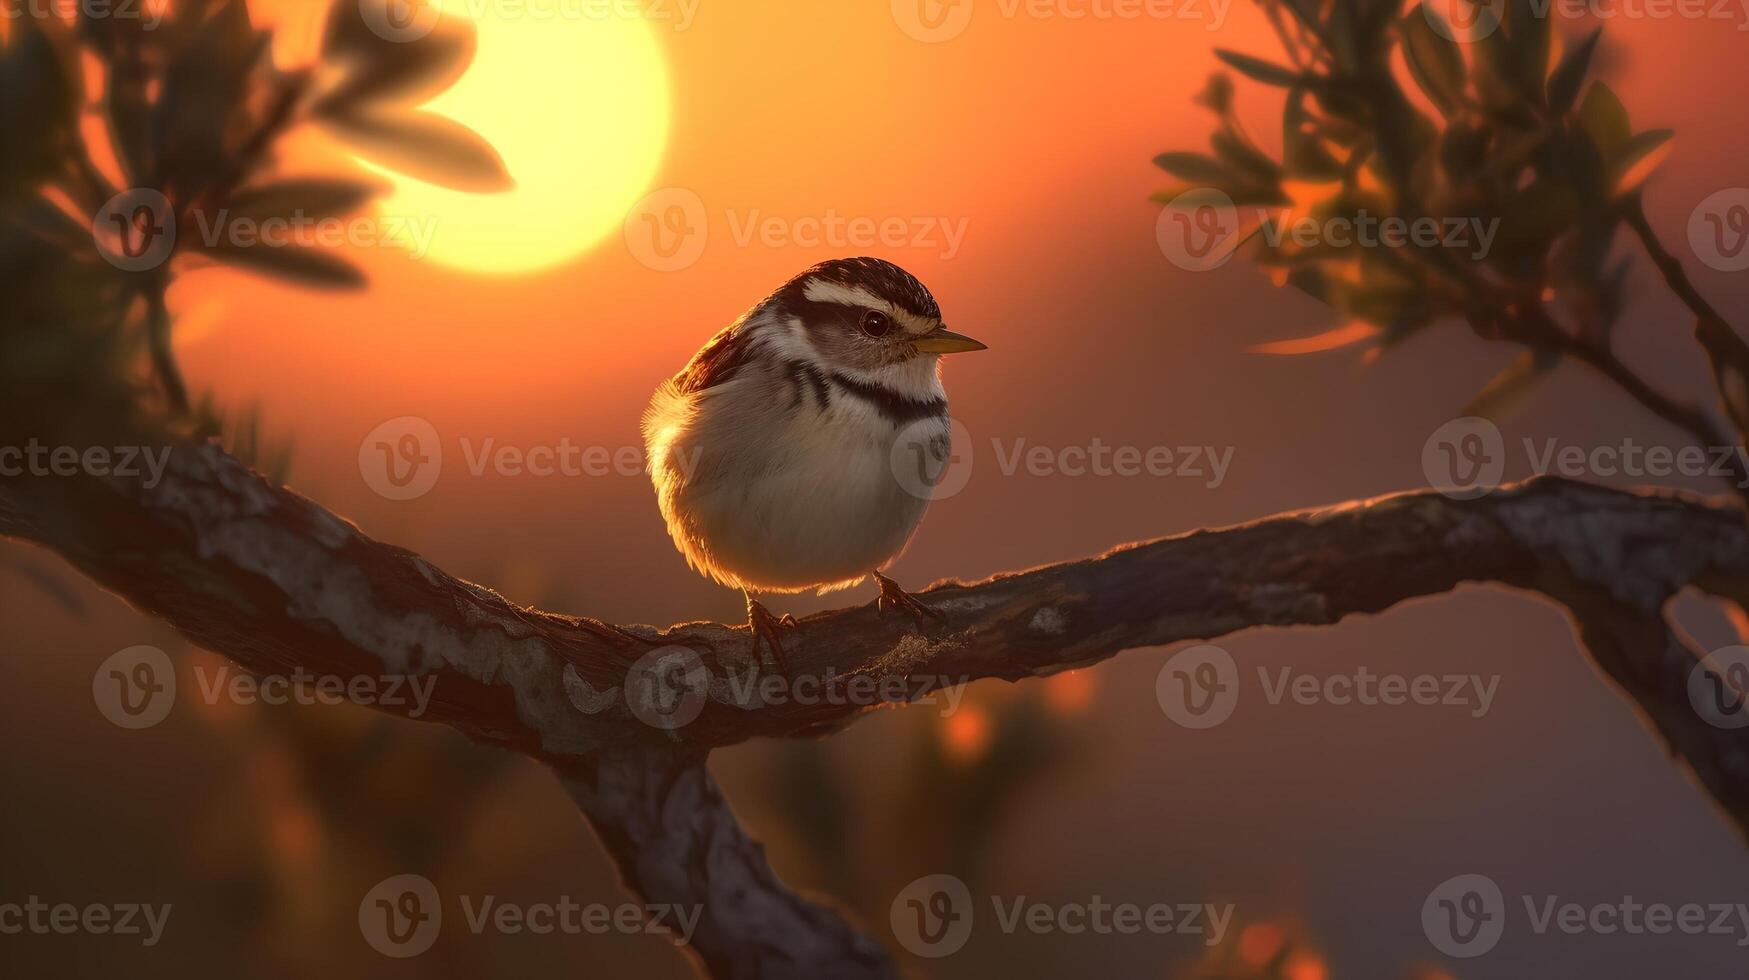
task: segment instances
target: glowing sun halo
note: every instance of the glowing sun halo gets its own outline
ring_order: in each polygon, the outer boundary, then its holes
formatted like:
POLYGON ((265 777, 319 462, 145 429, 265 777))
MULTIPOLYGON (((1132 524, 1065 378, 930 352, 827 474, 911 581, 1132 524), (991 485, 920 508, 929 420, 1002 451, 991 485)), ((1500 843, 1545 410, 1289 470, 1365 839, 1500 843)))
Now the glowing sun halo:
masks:
POLYGON ((496 4, 470 0, 441 0, 436 4, 444 13, 474 21, 478 34, 478 55, 461 79, 425 107, 469 126, 494 145, 517 184, 504 193, 471 194, 392 174, 395 189, 380 205, 382 215, 436 220, 427 258, 468 271, 503 274, 541 270, 568 262, 620 227, 626 210, 645 193, 659 166, 669 127, 669 92, 663 60, 651 26, 640 17, 581 16, 579 5, 542 3, 496 4))

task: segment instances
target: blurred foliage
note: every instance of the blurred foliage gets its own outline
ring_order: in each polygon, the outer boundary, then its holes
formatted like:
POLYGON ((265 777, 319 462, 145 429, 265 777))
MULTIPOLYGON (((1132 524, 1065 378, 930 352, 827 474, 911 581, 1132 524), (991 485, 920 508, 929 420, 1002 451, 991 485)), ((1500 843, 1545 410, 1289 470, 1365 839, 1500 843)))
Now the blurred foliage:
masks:
MULTIPOLYGON (((315 63, 282 68, 270 56, 270 32, 256 25, 246 0, 154 0, 163 19, 123 15, 121 4, 26 4, 0 21, 0 444, 63 443, 136 429, 215 439, 273 480, 284 481, 291 465, 290 440, 271 436, 258 407, 222 407, 208 391, 191 397, 173 357, 168 291, 179 273, 220 264, 311 288, 359 288, 364 275, 339 254, 294 240, 254 247, 195 233, 217 220, 320 221, 362 213, 386 187, 353 164, 314 175, 282 172, 284 138, 301 127, 320 127, 358 155, 428 181, 480 192, 509 185, 497 153, 472 131, 416 108, 459 78, 475 54, 472 26, 444 17, 418 37, 395 41, 369 26, 406 23, 393 0, 334 2, 315 63), (169 242, 161 259, 149 246, 169 242)), ((191 837, 189 858, 212 878, 212 918, 272 949, 279 975, 328 975, 358 936, 353 906, 334 897, 358 895, 391 868, 444 868, 477 859, 476 824, 514 760, 445 732, 418 733, 365 709, 218 707, 204 715, 236 757, 236 781, 216 783, 211 825, 191 837)), ((76 615, 82 595, 18 550, 0 554, 0 574, 32 583, 76 615)), ((182 661, 224 669, 213 655, 189 650, 182 661)), ((460 962, 433 974, 479 975, 460 962)))
POLYGON ((1320 338, 1269 347, 1295 353, 1369 342, 1380 352, 1439 322, 1466 322, 1479 337, 1521 345, 1523 354, 1479 393, 1465 414, 1502 415, 1566 358, 1595 367, 1655 413, 1700 439, 1716 435, 1701 414, 1652 390, 1615 358, 1610 341, 1623 312, 1628 259, 1612 258, 1613 244, 1624 227, 1638 235, 1679 297, 1696 311, 1699 335, 1715 362, 1749 351, 1693 288, 1653 235, 1642 208, 1640 191, 1670 146, 1670 130, 1635 130, 1622 101, 1605 81, 1589 79, 1602 29, 1562 42, 1545 5, 1526 0, 1481 4, 1452 0, 1456 24, 1426 5, 1395 0, 1259 0, 1280 42, 1285 62, 1222 49, 1216 55, 1242 78, 1283 92, 1280 159, 1249 138, 1234 109, 1234 76, 1217 72, 1197 99, 1219 119, 1210 153, 1174 152, 1158 156, 1156 164, 1183 182, 1154 196, 1162 203, 1201 207, 1217 190, 1262 223, 1230 240, 1275 277, 1321 301, 1350 321, 1320 338), (1282 234, 1297 222, 1383 222, 1441 230, 1440 242, 1387 247, 1282 234), (1492 245, 1478 249, 1474 233, 1455 243, 1442 233, 1459 221, 1497 228, 1492 245))
MULTIPOLYGON (((436 18, 429 33, 406 39, 369 25, 402 24, 391 0, 335 3, 314 64, 281 69, 270 56, 270 32, 254 26, 246 0, 163 0, 163 19, 118 15, 109 5, 41 4, 0 24, 0 222, 0 263, 8 285, 0 295, 0 416, 31 435, 72 415, 98 426, 142 415, 189 423, 192 406, 172 353, 167 290, 179 271, 219 263, 313 287, 357 288, 364 276, 341 255, 293 240, 255 247, 192 232, 216 218, 313 222, 357 213, 385 188, 355 167, 340 173, 288 176, 279 172, 277 151, 289 131, 318 125, 362 156, 426 180, 473 190, 505 188, 510 179, 495 151, 471 130, 416 108, 458 78, 475 53, 472 26, 449 17, 436 18), (171 229, 169 253, 159 262, 150 246, 171 229)), ((203 433, 224 431, 210 410, 188 426, 203 433)))

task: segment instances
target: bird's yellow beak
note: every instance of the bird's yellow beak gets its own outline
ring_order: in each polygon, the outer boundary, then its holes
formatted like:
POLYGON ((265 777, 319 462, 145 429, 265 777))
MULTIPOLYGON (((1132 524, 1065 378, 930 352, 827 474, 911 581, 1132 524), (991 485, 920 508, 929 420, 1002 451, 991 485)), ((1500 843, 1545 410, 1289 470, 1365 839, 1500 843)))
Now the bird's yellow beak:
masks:
POLYGON ((987 350, 987 345, 967 336, 944 329, 939 329, 912 341, 913 347, 921 353, 942 354, 987 350))

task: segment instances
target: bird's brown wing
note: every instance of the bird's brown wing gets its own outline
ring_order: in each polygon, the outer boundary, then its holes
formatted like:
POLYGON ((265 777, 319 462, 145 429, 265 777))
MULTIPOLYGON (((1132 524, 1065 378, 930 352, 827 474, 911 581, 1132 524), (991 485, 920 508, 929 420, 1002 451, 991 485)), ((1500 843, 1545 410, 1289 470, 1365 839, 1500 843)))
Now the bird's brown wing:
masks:
POLYGON ((692 393, 715 387, 731 379, 747 362, 752 352, 753 342, 752 332, 744 328, 744 323, 739 321, 715 335, 673 380, 675 388, 681 393, 692 393))

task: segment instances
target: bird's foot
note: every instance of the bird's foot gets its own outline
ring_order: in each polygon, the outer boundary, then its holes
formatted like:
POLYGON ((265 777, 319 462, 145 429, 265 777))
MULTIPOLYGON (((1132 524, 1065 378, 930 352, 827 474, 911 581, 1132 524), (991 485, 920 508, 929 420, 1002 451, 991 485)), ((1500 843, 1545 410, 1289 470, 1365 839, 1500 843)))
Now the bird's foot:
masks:
POLYGON ((884 613, 891 609, 908 613, 915 619, 920 627, 926 625, 927 621, 944 622, 947 617, 942 613, 924 604, 915 596, 905 591, 894 581, 875 571, 873 575, 882 591, 876 602, 878 611, 884 613))
POLYGON ((761 654, 762 644, 770 649, 777 666, 786 678, 790 675, 781 640, 781 630, 796 627, 797 621, 793 615, 787 614, 781 617, 774 616, 767 608, 749 595, 747 599, 748 627, 752 635, 751 655, 755 663, 764 664, 761 654))

